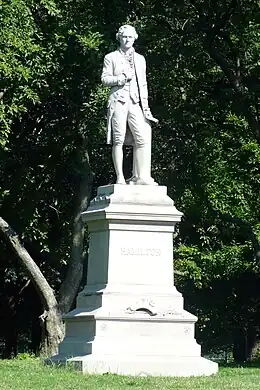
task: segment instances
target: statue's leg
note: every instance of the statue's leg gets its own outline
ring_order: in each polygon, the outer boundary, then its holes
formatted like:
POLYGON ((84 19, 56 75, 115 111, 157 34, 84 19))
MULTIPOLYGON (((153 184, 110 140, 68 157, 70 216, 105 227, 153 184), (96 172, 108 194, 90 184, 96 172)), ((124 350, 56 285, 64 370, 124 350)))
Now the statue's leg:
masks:
POLYGON ((112 147, 112 157, 117 179, 116 183, 119 184, 126 184, 125 179, 123 173, 123 146, 121 145, 116 145, 112 147))
POLYGON ((145 171, 146 157, 147 159, 146 152, 147 152, 145 147, 143 146, 138 146, 137 144, 136 148, 135 155, 136 160, 135 161, 136 166, 137 180, 136 182, 138 182, 138 180, 146 178, 145 177, 145 171))
POLYGON ((156 184, 151 176, 151 128, 149 123, 145 119, 141 108, 139 104, 131 104, 129 111, 128 118, 128 123, 133 135, 135 140, 135 144, 133 152, 133 176, 137 176, 137 179, 135 181, 136 184, 156 184))
POLYGON ((131 177, 126 181, 130 184, 135 184, 138 178, 137 175, 136 157, 136 145, 133 145, 133 160, 132 173, 131 177))
POLYGON ((151 138, 152 130, 150 125, 146 120, 145 122, 145 133, 146 141, 144 146, 145 150, 145 155, 146 157, 144 162, 143 171, 143 176, 144 178, 148 178, 154 181, 151 177, 151 138))
POLYGON ((126 103, 117 102, 115 108, 111 121, 112 129, 112 141, 113 139, 112 155, 113 163, 117 178, 116 183, 119 184, 126 184, 125 179, 123 173, 123 145, 125 137, 126 131, 127 116, 128 108, 128 104, 126 103))

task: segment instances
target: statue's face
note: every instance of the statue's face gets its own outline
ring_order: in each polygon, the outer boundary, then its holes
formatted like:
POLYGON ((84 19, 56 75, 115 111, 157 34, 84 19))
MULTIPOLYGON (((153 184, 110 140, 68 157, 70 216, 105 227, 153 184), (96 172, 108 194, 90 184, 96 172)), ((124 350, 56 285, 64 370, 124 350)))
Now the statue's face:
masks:
POLYGON ((135 32, 130 29, 125 29, 122 35, 119 36, 120 46, 120 47, 122 50, 126 50, 130 49, 133 45, 135 40, 134 33, 135 32))

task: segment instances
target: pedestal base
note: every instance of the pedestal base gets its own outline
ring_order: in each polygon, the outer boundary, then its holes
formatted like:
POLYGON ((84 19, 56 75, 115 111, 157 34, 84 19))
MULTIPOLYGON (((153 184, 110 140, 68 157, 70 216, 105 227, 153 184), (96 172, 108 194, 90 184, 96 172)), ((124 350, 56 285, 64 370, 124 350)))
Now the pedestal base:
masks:
POLYGON ((173 202, 167 195, 166 187, 154 186, 131 186, 116 185, 99 188, 97 196, 91 203, 89 209, 81 215, 88 224, 90 236, 88 272, 88 283, 78 296, 76 309, 64 316, 66 328, 66 336, 59 348, 59 355, 52 358, 52 362, 69 363, 85 373, 102 374, 106 372, 125 375, 180 376, 195 376, 215 374, 218 370, 218 365, 201 357, 201 349, 194 337, 194 328, 197 318, 183 309, 183 297, 174 287, 173 272, 173 244, 172 235, 175 225, 181 218, 182 214, 174 207, 173 202))

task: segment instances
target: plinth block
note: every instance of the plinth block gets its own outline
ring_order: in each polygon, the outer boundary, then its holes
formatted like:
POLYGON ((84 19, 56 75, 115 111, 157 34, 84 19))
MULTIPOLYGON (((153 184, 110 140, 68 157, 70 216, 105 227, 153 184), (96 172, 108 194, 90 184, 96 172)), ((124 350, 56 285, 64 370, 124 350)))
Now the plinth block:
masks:
MULTIPOLYGON (((133 358, 128 358, 124 355, 119 357, 109 356, 94 356, 90 354, 83 357, 73 358, 67 360, 67 363, 75 369, 87 374, 100 374, 111 373, 119 375, 138 376, 158 376, 184 377, 209 376, 218 373, 218 364, 201 357, 180 357, 136 356, 133 358)), ((58 363, 62 363, 62 361, 54 360, 58 363)))

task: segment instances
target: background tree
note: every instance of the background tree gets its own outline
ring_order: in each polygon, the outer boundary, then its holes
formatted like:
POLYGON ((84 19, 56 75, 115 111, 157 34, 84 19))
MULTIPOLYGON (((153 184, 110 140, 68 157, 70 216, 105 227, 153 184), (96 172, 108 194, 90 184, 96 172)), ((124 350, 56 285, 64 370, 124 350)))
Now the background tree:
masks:
POLYGON ((215 341, 214 347, 225 345, 234 349, 234 357, 238 360, 246 360, 251 357, 259 331, 259 298, 256 286, 258 281, 259 241, 258 235, 259 207, 257 198, 259 167, 258 153, 259 145, 259 81, 256 76, 259 71, 258 57, 259 53, 259 22, 258 17, 259 5, 255 2, 234 1, 222 3, 216 2, 196 1, 174 4, 167 3, 163 10, 156 1, 147 3, 145 19, 150 21, 146 32, 146 46, 150 48, 151 75, 155 92, 154 97, 155 106, 163 119, 160 130, 155 135, 157 141, 155 154, 161 156, 156 165, 157 174, 164 178, 168 177, 168 187, 179 209, 183 211, 185 216, 180 227, 180 235, 176 266, 187 273, 188 279, 183 287, 190 298, 188 305, 200 315, 202 329, 212 330, 215 341), (156 44, 150 44, 156 35, 156 44), (231 309, 228 317, 227 306, 231 309), (211 288, 213 294, 207 294, 211 288))
MULTIPOLYGON (((87 146, 89 133, 92 129, 87 127, 86 107, 93 98, 93 92, 96 88, 98 71, 94 65, 98 60, 99 53, 97 49, 101 42, 101 35, 87 30, 87 22, 89 18, 85 18, 84 30, 73 24, 72 14, 68 15, 65 7, 61 13, 58 4, 52 3, 51 11, 47 6, 38 6, 33 3, 15 2, 10 6, 4 3, 6 18, 3 22, 10 18, 14 7, 23 21, 29 15, 31 33, 30 38, 33 45, 37 42, 38 50, 46 55, 43 60, 46 71, 43 76, 34 66, 26 50, 22 50, 26 42, 16 51, 14 44, 10 49, 14 57, 18 58, 18 68, 28 66, 29 77, 24 81, 25 89, 31 87, 37 96, 38 103, 30 106, 24 97, 24 106, 11 118, 9 111, 5 113, 5 122, 10 124, 8 142, 2 152, 2 186, 1 230, 6 240, 11 243, 34 283, 41 297, 43 314, 40 318, 44 321, 42 351, 49 354, 53 354, 63 334, 61 314, 70 309, 82 279, 84 255, 83 246, 84 228, 78 215, 86 208, 91 195, 93 175, 90 166, 87 146), (35 262, 25 252, 14 233, 10 229, 10 224, 20 233, 24 244, 33 255, 35 262), (60 289, 58 300, 54 293, 60 289)), ((10 69, 10 76, 3 74, 4 81, 10 88, 10 94, 3 97, 4 104, 8 107, 16 94, 22 99, 18 92, 20 87, 14 78, 15 69, 10 69)), ((19 25, 21 32, 26 26, 19 25)), ((92 123, 98 120, 92 117, 92 123)), ((85 8, 85 16, 89 13, 85 8)))
POLYGON ((71 308, 81 280, 85 255, 83 248, 84 227, 79 217, 98 185, 114 181, 109 149, 105 145, 105 106, 107 91, 100 86, 100 73, 104 54, 115 48, 115 32, 122 23, 129 22, 137 27, 140 36, 136 49, 146 56, 152 111, 161 120, 153 133, 153 174, 160 184, 166 184, 170 195, 184 214, 176 239, 175 268, 183 274, 175 278, 186 299, 188 309, 199 315, 198 337, 206 352, 222 348, 233 349, 235 360, 251 359, 259 336, 259 200, 259 60, 259 5, 256 0, 203 1, 164 2, 164 8, 159 1, 100 1, 98 8, 94 2, 72 1, 40 2, 15 0, 1 2, 0 59, 1 119, 1 224, 3 233, 1 266, 4 271, 2 302, 19 325, 4 339, 15 340, 25 334, 20 311, 33 296, 35 315, 27 320, 37 341, 36 318, 44 312, 44 329, 53 306, 57 327, 47 331, 44 345, 53 345, 47 352, 53 353, 62 334, 61 314, 71 308), (28 250, 41 271, 52 300, 46 307, 43 295, 40 307, 36 292, 6 244, 16 238, 6 227, 6 221, 20 234, 21 242, 28 250))

